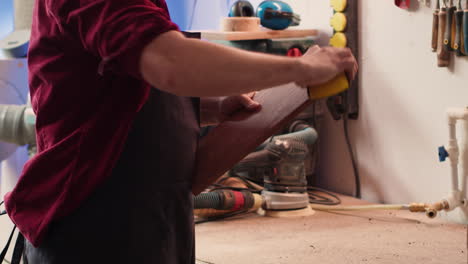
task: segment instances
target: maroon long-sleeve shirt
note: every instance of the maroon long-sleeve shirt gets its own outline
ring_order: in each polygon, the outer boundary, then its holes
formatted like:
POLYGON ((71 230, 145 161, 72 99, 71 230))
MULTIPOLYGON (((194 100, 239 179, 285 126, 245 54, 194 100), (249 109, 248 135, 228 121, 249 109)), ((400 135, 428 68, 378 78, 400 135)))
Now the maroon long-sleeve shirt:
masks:
POLYGON ((132 121, 149 94, 150 86, 142 79, 139 69, 139 59, 143 48, 153 39, 164 32, 179 29, 170 20, 165 0, 136 0, 36 0, 28 58, 30 91, 34 110, 37 116, 36 124, 38 152, 25 166, 19 181, 14 190, 5 196, 6 209, 10 217, 27 239, 35 246, 39 245, 52 221, 57 220, 71 213, 109 176, 122 150, 132 121))

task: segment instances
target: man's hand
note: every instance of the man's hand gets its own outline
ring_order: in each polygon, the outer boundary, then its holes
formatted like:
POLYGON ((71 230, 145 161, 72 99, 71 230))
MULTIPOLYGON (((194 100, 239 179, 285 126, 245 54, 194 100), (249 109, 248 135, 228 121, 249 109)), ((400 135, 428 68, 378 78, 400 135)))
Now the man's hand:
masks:
POLYGON ((305 67, 306 67, 303 79, 297 82, 297 84, 304 87, 308 86, 312 86, 324 83, 332 79, 341 73, 345 72, 350 81, 354 79, 358 69, 358 65, 356 60, 349 48, 340 48, 326 47, 312 46, 300 59, 305 67))
POLYGON ((256 92, 253 92, 245 94, 226 97, 221 100, 219 110, 219 121, 221 122, 235 113, 242 110, 246 110, 252 112, 258 111, 262 107, 259 103, 253 100, 253 98, 256 92))
POLYGON ((244 94, 225 97, 209 98, 201 98, 201 120, 203 126, 211 125, 215 125, 230 117, 230 116, 239 111, 245 110, 251 112, 257 111, 262 107, 259 103, 253 100, 255 92, 244 94))

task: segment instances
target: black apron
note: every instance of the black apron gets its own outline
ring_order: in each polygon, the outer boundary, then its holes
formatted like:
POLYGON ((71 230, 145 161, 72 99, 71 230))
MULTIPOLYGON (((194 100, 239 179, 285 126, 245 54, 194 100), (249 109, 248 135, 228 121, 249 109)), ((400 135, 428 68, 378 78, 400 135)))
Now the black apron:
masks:
POLYGON ((135 119, 122 154, 110 178, 91 195, 80 208, 66 218, 52 224, 49 232, 42 244, 36 249, 27 241, 25 247, 25 260, 30 264, 93 264, 97 263, 128 264, 186 264, 195 263, 194 242, 193 202, 191 190, 191 178, 195 164, 195 156, 199 134, 199 100, 175 96, 152 88, 149 98, 135 119))

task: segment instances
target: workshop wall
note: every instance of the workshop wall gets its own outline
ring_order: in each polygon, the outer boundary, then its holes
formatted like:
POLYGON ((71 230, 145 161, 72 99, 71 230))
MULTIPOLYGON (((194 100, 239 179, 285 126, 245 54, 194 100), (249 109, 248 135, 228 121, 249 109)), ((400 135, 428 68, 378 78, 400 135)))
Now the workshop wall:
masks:
MULTIPOLYGON (((432 15, 435 4, 433 0, 431 9, 413 0, 414 7, 409 12, 394 6, 393 1, 360 1, 360 39, 361 113, 358 121, 349 121, 351 141, 356 152, 361 177, 363 198, 375 202, 395 203, 420 202, 433 202, 446 196, 450 189, 450 170, 448 162, 442 163, 438 162, 437 147, 448 143, 448 127, 445 114, 446 107, 464 107, 468 105, 468 58, 456 58, 449 69, 437 67, 436 54, 431 52, 431 39, 432 15)), ((322 130, 320 184, 330 189, 349 194, 354 194, 354 178, 344 138, 342 122, 335 122, 326 115, 325 123, 322 130)), ((449 214, 450 219, 460 219, 459 212, 449 214)))

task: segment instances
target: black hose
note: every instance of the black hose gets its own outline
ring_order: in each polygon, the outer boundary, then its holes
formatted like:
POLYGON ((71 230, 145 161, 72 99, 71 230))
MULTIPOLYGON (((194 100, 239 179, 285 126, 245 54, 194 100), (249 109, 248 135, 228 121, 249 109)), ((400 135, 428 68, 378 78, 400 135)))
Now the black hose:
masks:
POLYGON ((235 191, 228 188, 220 188, 215 191, 200 194, 194 197, 194 209, 207 209, 207 208, 219 210, 231 210, 238 206, 242 209, 249 209, 254 206, 255 200, 253 192, 244 189, 244 190, 235 191), (239 194, 241 194, 243 198, 239 199, 239 194))
POLYGON ((317 132, 311 127, 307 127, 299 131, 278 136, 275 136, 274 139, 286 140, 291 139, 302 142, 307 145, 311 145, 315 143, 318 137, 317 132))
POLYGON ((222 210, 224 205, 224 199, 223 195, 219 192, 210 192, 206 193, 202 193, 194 197, 194 208, 196 209, 211 208, 219 210, 222 210))
POLYGON ((314 128, 313 129, 310 125, 305 126, 302 125, 297 127, 301 129, 301 130, 294 132, 286 134, 276 136, 272 137, 260 145, 257 149, 258 150, 264 149, 268 143, 278 139, 281 140, 287 140, 285 141, 292 139, 301 142, 309 146, 313 145, 316 141, 318 137, 318 135, 314 128))

